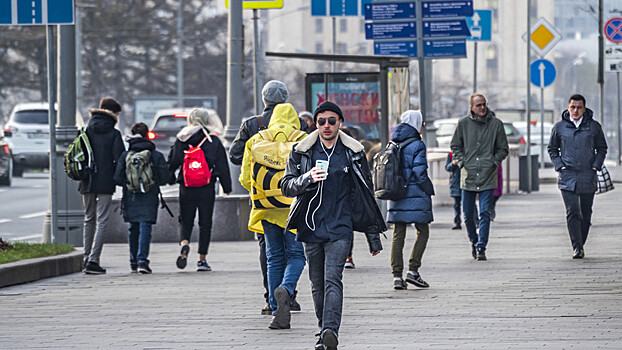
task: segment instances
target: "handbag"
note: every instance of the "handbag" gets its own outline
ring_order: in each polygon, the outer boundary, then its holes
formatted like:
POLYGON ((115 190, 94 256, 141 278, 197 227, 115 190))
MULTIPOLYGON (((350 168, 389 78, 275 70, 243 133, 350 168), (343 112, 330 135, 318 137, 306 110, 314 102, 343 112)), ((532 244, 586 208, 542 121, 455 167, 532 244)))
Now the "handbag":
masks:
POLYGON ((597 177, 597 183, 598 187, 596 193, 597 194, 605 193, 614 189, 613 183, 610 174, 605 166, 603 165, 601 169, 596 171, 597 177))

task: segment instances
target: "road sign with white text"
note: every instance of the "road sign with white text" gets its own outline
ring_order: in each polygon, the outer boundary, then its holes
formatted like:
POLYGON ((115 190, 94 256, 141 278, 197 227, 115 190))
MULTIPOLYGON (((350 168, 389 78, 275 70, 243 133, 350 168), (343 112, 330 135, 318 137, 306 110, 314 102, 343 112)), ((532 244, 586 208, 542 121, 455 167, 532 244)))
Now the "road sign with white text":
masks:
POLYGON ((439 38, 443 37, 466 36, 470 35, 465 19, 451 19, 449 20, 444 20, 424 21, 423 26, 423 38, 439 38))
POLYGON ((474 41, 491 41, 492 23, 492 10, 474 10, 474 14, 470 17, 466 17, 466 22, 470 32, 471 36, 467 37, 467 40, 474 41))
POLYGON ((463 39, 455 39, 451 40, 424 40, 424 57, 429 58, 450 58, 466 57, 466 41, 463 39))
POLYGON ((381 23, 373 22, 365 24, 366 39, 372 39, 376 40, 383 39, 391 39, 416 38, 416 22, 413 21, 409 22, 391 22, 381 23))
POLYGON ((311 16, 359 16, 359 0, 311 0, 311 16))
POLYGON ((395 3, 370 3, 364 5, 365 20, 382 20, 405 19, 414 19, 416 15, 415 4, 414 2, 410 3, 406 2, 399 2, 395 3))
POLYGON ((542 88, 546 87, 552 84, 556 77, 556 71, 555 67, 552 62, 545 59, 540 59, 535 61, 530 65, 531 75, 531 83, 536 86, 542 88))
POLYGON ((468 17, 473 15, 473 1, 423 1, 423 18, 434 18, 457 17, 468 17))
MULTIPOLYGON (((278 9, 283 8, 283 0, 243 0, 242 4, 244 9, 278 9)), ((225 7, 229 9, 229 0, 225 0, 225 7)))
POLYGON ((0 0, 0 25, 45 25, 74 24, 74 0, 0 0))
POLYGON ((374 44, 374 55, 396 55, 412 57, 417 57, 417 41, 383 41, 377 42, 377 40, 374 44))

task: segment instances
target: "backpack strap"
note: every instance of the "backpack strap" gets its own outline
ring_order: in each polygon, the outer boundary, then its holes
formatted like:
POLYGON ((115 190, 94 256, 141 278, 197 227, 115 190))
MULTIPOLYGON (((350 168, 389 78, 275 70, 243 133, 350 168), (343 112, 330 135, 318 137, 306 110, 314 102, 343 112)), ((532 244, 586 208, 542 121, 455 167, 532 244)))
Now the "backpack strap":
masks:
POLYGON ((206 140, 207 138, 207 136, 205 136, 202 140, 197 146, 197 148, 200 148, 206 140))
POLYGON ((308 135, 303 131, 299 130, 295 130, 295 131, 291 133, 288 139, 287 139, 289 142, 296 141, 300 140, 303 136, 308 135))
POLYGON ((263 129, 258 132, 262 138, 263 139, 272 142, 274 141, 274 138, 268 129, 263 129))
POLYGON ((257 115, 256 117, 258 124, 259 130, 262 130, 267 129, 263 115, 257 115))

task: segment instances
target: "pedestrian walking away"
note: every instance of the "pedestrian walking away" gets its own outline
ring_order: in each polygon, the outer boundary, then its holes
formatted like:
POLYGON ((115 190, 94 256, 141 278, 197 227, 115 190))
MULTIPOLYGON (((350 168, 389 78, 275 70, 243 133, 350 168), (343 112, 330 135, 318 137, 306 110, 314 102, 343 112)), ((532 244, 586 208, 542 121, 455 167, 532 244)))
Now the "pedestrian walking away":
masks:
POLYGON ((197 211, 199 216, 199 239, 197 271, 211 271, 211 267, 207 261, 208 250, 211 238, 212 220, 215 198, 215 184, 217 178, 223 190, 228 195, 232 192, 230 172, 225 150, 221 142, 217 136, 211 135, 208 126, 208 110, 200 108, 195 108, 187 115, 188 125, 179 132, 168 156, 168 164, 172 179, 170 183, 179 182, 179 232, 181 251, 176 263, 177 267, 181 269, 186 268, 195 216, 197 211), (180 167, 182 168, 175 180, 174 174, 180 167))
POLYGON ((337 349, 343 302, 343 285, 342 281, 344 266, 353 236, 353 231, 365 232, 372 255, 377 255, 382 248, 378 233, 386 231, 386 225, 374 198, 373 186, 370 171, 363 147, 360 143, 339 130, 344 119, 341 109, 332 102, 324 102, 318 106, 314 113, 317 130, 295 146, 290 154, 285 174, 279 183, 284 195, 295 198, 291 205, 291 209, 285 230, 297 229, 297 240, 303 242, 308 263, 314 306, 320 332, 315 349, 337 349))
POLYGON ((574 259, 583 259, 585 254, 584 248, 591 224, 592 208, 595 193, 597 189, 597 178, 596 171, 602 169, 607 151, 607 143, 601 125, 593 119, 593 112, 586 105, 586 100, 582 95, 576 94, 570 97, 567 110, 563 112, 560 120, 553 127, 548 147, 548 152, 558 174, 558 184, 566 210, 566 220, 572 246, 574 259))
POLYGON ((293 145, 307 136, 306 132, 300 131, 300 121, 296 112, 290 103, 276 105, 268 129, 259 131, 247 142, 239 181, 250 193, 252 205, 248 226, 249 230, 263 235, 266 243, 267 268, 269 291, 269 303, 274 315, 268 328, 275 329, 290 329, 290 304, 295 294, 296 286, 306 262, 302 243, 297 241, 294 232, 285 229, 292 199, 284 196, 277 186, 279 179, 283 176, 289 155, 293 145))
POLYGON ((123 108, 113 97, 106 97, 101 99, 99 108, 90 110, 91 117, 86 129, 86 134, 90 143, 95 165, 88 178, 80 181, 79 190, 82 195, 85 208, 84 235, 84 274, 105 274, 106 270, 100 266, 100 258, 111 212, 112 195, 115 191, 115 183, 113 178, 117 162, 121 154, 125 149, 120 132, 114 128, 118 121, 118 117, 123 108))
POLYGON ((166 161, 163 154, 155 150, 155 144, 148 139, 148 126, 143 123, 136 123, 131 128, 131 134, 125 139, 129 146, 127 151, 122 153, 118 161, 114 177, 116 184, 123 187, 123 194, 121 202, 121 209, 124 221, 129 223, 128 239, 130 254, 130 269, 132 273, 152 274, 148 259, 150 247, 152 226, 157 222, 160 187, 169 183, 170 177, 166 161))
POLYGON ((394 289, 399 290, 407 289, 407 282, 419 288, 428 288, 429 284, 422 279, 419 270, 422 263, 422 259, 429 237, 429 223, 433 222, 432 203, 431 197, 434 193, 433 185, 427 173, 426 147, 421 137, 423 126, 423 117, 420 111, 408 110, 401 115, 401 122, 391 133, 391 141, 406 146, 400 147, 400 169, 406 182, 407 191, 402 198, 388 201, 387 223, 394 223, 394 228, 391 252, 391 263, 394 289), (417 237, 409 259, 409 268, 404 282, 403 275, 404 264, 403 259, 403 249, 408 224, 414 224, 417 232, 417 237))
MULTIPOLYGON (((264 112, 260 115, 251 117, 243 121, 238 132, 229 149, 229 160, 235 165, 242 165, 246 144, 249 139, 261 130, 266 129, 270 123, 273 112, 277 105, 286 102, 289 96, 289 92, 285 84, 277 80, 270 80, 262 87, 262 100, 264 104, 264 112)), ((259 260, 263 278, 265 306, 261 310, 261 315, 272 315, 274 310, 270 307, 267 268, 266 245, 264 235, 255 231, 259 247, 259 260)), ((300 311, 300 306, 295 299, 296 291, 291 306, 292 311, 300 311)), ((299 118, 301 130, 307 132, 307 123, 301 118, 299 118)))
POLYGON ((509 153, 508 143, 503 124, 488 107, 485 97, 480 94, 473 94, 470 98, 470 110, 467 116, 460 119, 453 136, 450 145, 453 156, 452 164, 457 165, 461 171, 460 186, 462 190, 462 203, 468 236, 471 243, 471 251, 472 257, 478 260, 487 260, 486 251, 490 230, 490 210, 492 205, 494 190, 497 186, 497 168, 509 153), (476 196, 479 197, 479 226, 476 230, 474 215, 476 196))

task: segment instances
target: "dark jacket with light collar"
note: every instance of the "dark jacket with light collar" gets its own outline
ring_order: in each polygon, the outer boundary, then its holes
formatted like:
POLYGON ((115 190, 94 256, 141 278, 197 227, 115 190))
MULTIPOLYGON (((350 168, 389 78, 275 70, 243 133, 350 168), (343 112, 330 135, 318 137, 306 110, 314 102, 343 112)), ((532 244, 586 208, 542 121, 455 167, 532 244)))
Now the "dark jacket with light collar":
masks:
MULTIPOLYGON (((346 155, 354 182, 351 188, 351 199, 353 204, 353 226, 354 230, 366 233, 370 251, 378 251, 383 249, 379 237, 379 233, 387 229, 381 213, 374 199, 372 178, 363 147, 358 141, 339 131, 339 137, 346 150, 346 155), (363 222, 360 218, 366 218, 367 222, 363 222)), ((279 186, 285 196, 294 197, 287 223, 286 230, 297 228, 300 223, 304 221, 304 214, 319 183, 312 183, 312 178, 309 172, 313 168, 312 157, 312 147, 318 140, 319 132, 316 130, 303 140, 295 145, 290 154, 284 177, 279 181, 279 186)), ((305 237, 299 237, 302 242, 305 237)))

